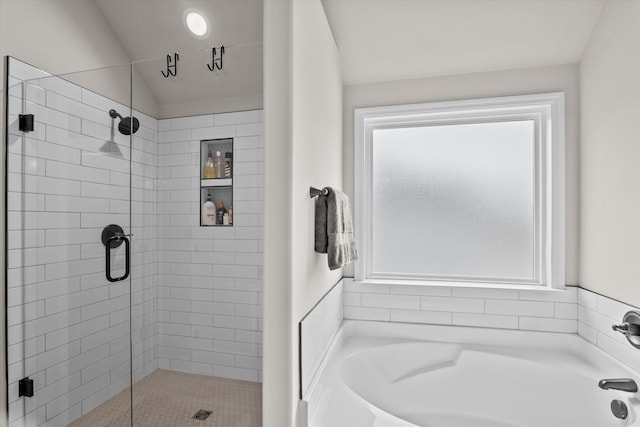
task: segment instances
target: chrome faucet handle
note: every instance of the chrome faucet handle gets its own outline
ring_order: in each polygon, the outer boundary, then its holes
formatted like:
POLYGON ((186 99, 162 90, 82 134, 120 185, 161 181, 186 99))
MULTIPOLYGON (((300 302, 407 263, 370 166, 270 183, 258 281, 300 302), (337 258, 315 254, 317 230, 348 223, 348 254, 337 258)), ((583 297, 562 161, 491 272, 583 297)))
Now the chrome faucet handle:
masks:
POLYGON ((631 326, 628 322, 624 322, 624 323, 617 325, 612 325, 612 329, 615 331, 619 332, 626 336, 629 335, 634 335, 631 331, 631 326))
POLYGON ((598 386, 602 389, 607 390, 611 389, 634 393, 638 391, 637 383, 633 379, 629 378, 614 378, 610 379, 603 379, 599 381, 598 386))
POLYGON ((612 330, 619 332, 625 336, 630 344, 634 347, 640 349, 640 312, 636 311, 629 311, 624 315, 622 324, 616 324, 612 325, 612 330))

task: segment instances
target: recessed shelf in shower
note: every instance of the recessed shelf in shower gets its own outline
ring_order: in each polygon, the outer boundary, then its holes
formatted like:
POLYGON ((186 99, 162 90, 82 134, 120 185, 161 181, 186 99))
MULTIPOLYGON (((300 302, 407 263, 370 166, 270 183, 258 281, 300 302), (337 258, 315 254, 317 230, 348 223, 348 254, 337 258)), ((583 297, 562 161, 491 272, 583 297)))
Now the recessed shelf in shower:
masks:
POLYGON ((202 140, 200 150, 200 226, 233 226, 233 138, 202 140), (216 215, 213 223, 205 220, 205 212, 206 208, 205 203, 210 199, 215 206, 216 215), (218 215, 221 202, 224 212, 220 218, 218 215), (218 153, 220 154, 220 160, 216 163, 215 161, 218 153), (228 214, 224 220, 224 213, 228 214))

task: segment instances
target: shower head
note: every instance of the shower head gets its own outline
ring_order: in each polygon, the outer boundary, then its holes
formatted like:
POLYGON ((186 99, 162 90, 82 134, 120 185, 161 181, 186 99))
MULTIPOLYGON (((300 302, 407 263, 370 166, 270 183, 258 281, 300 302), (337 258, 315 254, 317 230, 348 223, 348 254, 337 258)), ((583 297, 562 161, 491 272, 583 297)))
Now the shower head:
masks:
POLYGON ((114 119, 116 118, 120 118, 120 122, 118 126, 118 130, 125 135, 129 135, 133 134, 138 131, 139 126, 139 122, 137 118, 133 117, 125 117, 121 116, 118 112, 113 109, 112 108, 109 112, 110 117, 114 119))

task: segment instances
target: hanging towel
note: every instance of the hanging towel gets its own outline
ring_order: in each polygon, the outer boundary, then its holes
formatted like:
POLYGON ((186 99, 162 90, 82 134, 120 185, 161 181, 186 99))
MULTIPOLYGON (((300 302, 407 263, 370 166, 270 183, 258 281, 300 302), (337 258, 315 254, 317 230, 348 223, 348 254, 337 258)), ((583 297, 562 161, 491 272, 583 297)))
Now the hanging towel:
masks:
POLYGON ((329 269, 333 271, 357 260, 357 252, 355 246, 353 231, 353 224, 348 196, 340 191, 326 186, 327 194, 318 196, 316 200, 315 229, 315 251, 319 253, 327 253, 329 269))

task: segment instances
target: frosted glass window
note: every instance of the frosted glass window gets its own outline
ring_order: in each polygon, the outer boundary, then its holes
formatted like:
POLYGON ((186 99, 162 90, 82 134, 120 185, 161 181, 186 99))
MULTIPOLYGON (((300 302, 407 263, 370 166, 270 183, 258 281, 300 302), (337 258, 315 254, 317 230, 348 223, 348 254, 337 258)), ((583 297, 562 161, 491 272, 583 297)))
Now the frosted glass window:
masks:
POLYGON ((457 280, 513 280, 523 282, 536 280, 536 208, 535 137, 533 120, 374 129, 372 137, 372 273, 412 276, 427 276, 457 280))
POLYGON ((354 110, 354 168, 354 231, 359 254, 354 270, 355 282, 489 286, 507 285, 529 289, 534 286, 564 289, 564 97, 561 92, 527 95, 390 106, 359 108, 354 110))

